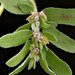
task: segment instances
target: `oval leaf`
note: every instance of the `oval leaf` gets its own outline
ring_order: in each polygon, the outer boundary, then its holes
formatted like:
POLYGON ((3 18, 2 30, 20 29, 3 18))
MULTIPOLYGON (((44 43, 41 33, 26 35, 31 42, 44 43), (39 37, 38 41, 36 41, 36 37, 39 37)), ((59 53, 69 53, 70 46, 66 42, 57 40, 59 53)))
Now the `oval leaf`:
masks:
POLYGON ((29 63, 30 57, 26 57, 28 58, 17 68, 12 72, 8 75, 13 75, 17 74, 23 70, 27 65, 29 63))
MULTIPOLYGON (((25 13, 20 10, 20 8, 18 7, 18 3, 27 3, 27 0, 1 0, 1 3, 3 3, 4 4, 4 7, 8 11, 14 14, 21 14, 21 15, 24 15, 28 13, 25 13)), ((29 14, 29 13, 28 14, 29 14)))
POLYGON ((26 4, 18 4, 19 7, 24 13, 29 14, 34 11, 34 9, 28 5, 26 4))
POLYGON ((56 41, 56 36, 55 38, 54 34, 46 32, 41 33, 46 37, 48 38, 48 40, 52 41, 56 41))
POLYGON ((60 24, 65 24, 75 26, 75 9, 69 9, 57 8, 49 7, 51 8, 47 8, 43 10, 47 17, 48 21, 50 21, 60 24))
POLYGON ((48 66, 46 59, 44 61, 42 58, 41 54, 39 54, 39 59, 40 57, 39 61, 41 66, 48 74, 52 75, 56 75, 48 66))
POLYGON ((43 32, 48 32, 49 34, 49 32, 55 35, 57 39, 57 41, 55 42, 51 41, 51 43, 58 47, 59 48, 60 48, 68 52, 74 53, 75 51, 75 41, 67 36, 56 29, 52 27, 47 28, 43 29, 43 32))
POLYGON ((6 64, 7 65, 10 67, 13 67, 18 65, 24 58, 29 51, 29 50, 31 43, 30 41, 27 41, 25 45, 19 53, 7 61, 6 64))
POLYGON ((15 31, 25 30, 26 29, 30 29, 31 25, 31 23, 27 23, 27 24, 21 26, 15 31))
POLYGON ((72 75, 72 73, 70 67, 63 61, 56 56, 52 51, 48 49, 48 51, 46 50, 45 49, 46 53, 46 59, 49 66, 56 74, 57 75, 72 75))
POLYGON ((46 28, 50 26, 50 25, 45 22, 44 19, 41 18, 39 19, 40 23, 40 27, 42 28, 46 28))
POLYGON ((30 30, 23 30, 19 31, 5 35, 0 38, 0 46, 6 48, 18 46, 26 42, 30 37, 32 33, 32 31, 30 30))

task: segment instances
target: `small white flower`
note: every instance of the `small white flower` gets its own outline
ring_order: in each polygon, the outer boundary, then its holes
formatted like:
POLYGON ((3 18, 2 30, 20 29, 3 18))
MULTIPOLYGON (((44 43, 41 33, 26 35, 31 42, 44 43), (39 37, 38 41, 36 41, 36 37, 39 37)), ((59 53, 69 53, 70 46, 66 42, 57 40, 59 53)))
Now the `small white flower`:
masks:
POLYGON ((40 36, 38 39, 39 42, 42 42, 43 36, 40 36))
POLYGON ((39 38, 40 37, 40 33, 35 33, 34 36, 35 37, 39 38))
POLYGON ((36 48, 33 50, 37 53, 39 53, 39 48, 36 48))
POLYGON ((39 16, 35 16, 35 19, 33 20, 38 21, 39 20, 39 16))
POLYGON ((34 56, 35 61, 39 62, 38 61, 39 59, 39 56, 37 55, 34 56))
POLYGON ((39 26, 40 24, 39 20, 38 22, 37 20, 36 25, 39 26))
POLYGON ((31 12, 32 15, 35 15, 35 12, 31 12))
POLYGON ((42 15, 45 15, 43 11, 42 11, 38 14, 42 15))

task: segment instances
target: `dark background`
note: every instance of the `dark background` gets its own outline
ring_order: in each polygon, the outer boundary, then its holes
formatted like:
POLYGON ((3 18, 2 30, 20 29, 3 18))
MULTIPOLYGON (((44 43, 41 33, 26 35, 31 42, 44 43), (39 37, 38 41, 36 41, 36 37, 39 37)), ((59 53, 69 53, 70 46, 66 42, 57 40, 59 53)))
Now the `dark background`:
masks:
MULTIPOLYGON (((20 26, 28 22, 25 20, 28 15, 24 16, 16 15, 10 13, 5 10, 4 10, 3 14, 0 19, 0 36, 4 35, 5 34, 10 33, 14 31, 20 26)), ((9 73, 15 69, 17 67, 11 68, 5 65, 5 62, 10 58, 16 54, 20 51, 23 45, 21 45, 21 46, 13 48, 6 49, 2 48, 0 48, 0 75, 8 75, 8 73, 9 73)), ((41 10, 47 7, 52 7, 67 8, 75 8, 75 0, 36 0, 38 9, 38 11, 42 11, 41 10)), ((68 63, 71 68, 73 72, 73 75, 75 75, 75 53, 73 54, 66 52, 58 48, 51 44, 47 46, 52 49, 61 59, 68 63)), ((44 71, 40 66, 38 62, 37 65, 37 66, 35 70, 32 69, 28 71, 27 68, 27 67, 20 73, 17 75, 31 75, 29 74, 34 75, 48 75, 48 74, 44 72, 44 71)), ((74 39, 75 39, 75 27, 71 26, 62 25, 58 25, 58 26, 57 28, 64 33, 74 39)), ((61 68, 63 69, 62 66, 61 68)))

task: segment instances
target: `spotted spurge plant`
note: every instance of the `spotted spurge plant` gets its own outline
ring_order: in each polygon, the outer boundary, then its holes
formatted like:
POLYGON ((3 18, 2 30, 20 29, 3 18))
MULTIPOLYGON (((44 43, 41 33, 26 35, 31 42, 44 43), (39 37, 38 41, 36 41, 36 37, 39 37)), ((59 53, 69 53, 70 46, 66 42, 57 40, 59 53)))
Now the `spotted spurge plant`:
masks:
POLYGON ((73 53, 75 52, 75 41, 66 35, 61 32, 57 29, 56 28, 58 24, 62 24, 75 26, 75 9, 69 9, 55 8, 51 7, 43 9, 42 11, 38 12, 37 7, 34 0, 0 0, 1 4, 0 9, 0 15, 1 15, 4 9, 4 8, 8 11, 14 14, 24 15, 29 14, 31 14, 25 19, 29 21, 28 22, 27 24, 23 25, 16 30, 12 33, 7 34, 1 37, 0 38, 0 46, 6 48, 8 48, 18 46, 25 43, 25 44, 21 51, 6 62, 6 66, 7 65, 10 67, 14 67, 18 65, 24 58, 27 54, 29 51, 29 55, 28 56, 20 66, 13 71, 14 72, 9 73, 9 75, 14 75, 19 73, 20 72, 28 65, 28 70, 30 70, 32 68, 36 69, 36 62, 39 62, 41 66, 44 70, 46 72, 50 75, 72 75, 72 72, 69 66, 52 52, 46 45, 50 43, 51 43, 57 47, 63 50, 68 52, 73 53))

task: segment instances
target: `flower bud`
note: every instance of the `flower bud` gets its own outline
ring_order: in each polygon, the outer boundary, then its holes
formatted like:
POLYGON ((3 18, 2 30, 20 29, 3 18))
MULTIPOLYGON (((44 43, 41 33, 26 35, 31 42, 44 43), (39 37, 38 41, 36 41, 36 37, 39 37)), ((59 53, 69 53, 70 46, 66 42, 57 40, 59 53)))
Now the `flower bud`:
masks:
POLYGON ((39 62, 38 61, 39 59, 39 56, 37 55, 34 56, 35 61, 39 62))
POLYGON ((31 51, 30 56, 30 58, 35 58, 33 57, 37 54, 33 51, 31 51))
POLYGON ((38 39, 39 42, 42 42, 43 36, 40 36, 38 39))
POLYGON ((36 33, 35 32, 34 37, 38 37, 36 38, 40 37, 40 33, 36 33))
POLYGON ((35 19, 33 20, 38 21, 39 20, 39 16, 35 16, 35 19))
POLYGON ((37 53, 39 53, 39 48, 36 48, 33 50, 37 53))
POLYGON ((28 20, 30 22, 34 22, 34 17, 35 16, 31 15, 25 20, 28 20))
POLYGON ((39 26, 40 24, 40 22, 38 20, 36 23, 36 26, 39 26))
POLYGON ((41 15, 45 15, 43 11, 42 11, 38 14, 41 15))
POLYGON ((46 21, 47 21, 47 17, 43 11, 42 10, 39 14, 40 17, 42 18, 46 21))
POLYGON ((43 37, 42 42, 43 45, 48 44, 49 44, 48 39, 45 37, 43 37))

